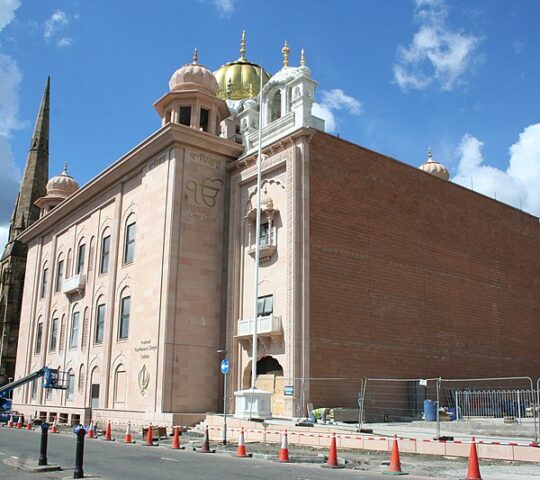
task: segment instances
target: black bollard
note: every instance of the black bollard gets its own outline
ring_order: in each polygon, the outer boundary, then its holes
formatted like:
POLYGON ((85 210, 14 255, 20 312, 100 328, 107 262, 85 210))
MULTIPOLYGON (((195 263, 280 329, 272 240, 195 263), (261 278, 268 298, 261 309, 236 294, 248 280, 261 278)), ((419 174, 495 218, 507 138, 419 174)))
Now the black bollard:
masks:
POLYGON ((75 467, 73 477, 75 479, 79 479, 84 478, 83 466, 84 446, 84 439, 86 431, 83 425, 80 425, 74 429, 77 436, 76 443, 76 448, 75 467))
POLYGON ((38 462, 38 466, 47 466, 47 454, 48 434, 49 424, 45 422, 41 424, 41 431, 42 429, 41 437, 40 452, 40 456, 38 462))

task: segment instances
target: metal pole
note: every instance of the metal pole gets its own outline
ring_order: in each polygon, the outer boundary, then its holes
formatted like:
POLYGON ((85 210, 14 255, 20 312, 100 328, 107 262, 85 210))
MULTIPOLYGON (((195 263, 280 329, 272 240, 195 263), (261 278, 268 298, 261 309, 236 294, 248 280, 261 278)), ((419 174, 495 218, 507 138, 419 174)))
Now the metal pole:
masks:
POLYGON ((47 460, 47 454, 48 434, 49 424, 45 422, 41 426, 41 435, 40 454, 38 462, 38 466, 44 466, 48 465, 47 460))
POLYGON ((86 432, 85 428, 80 424, 76 433, 76 448, 75 467, 73 475, 73 479, 79 479, 84 478, 83 466, 84 448, 84 439, 86 432))
POLYGON ((441 378, 437 379, 436 388, 437 401, 436 402, 436 439, 438 440, 440 437, 440 411, 439 413, 440 407, 440 386, 441 378))
POLYGON ((224 420, 223 441, 223 445, 227 445, 227 374, 224 374, 224 398, 223 402, 224 404, 223 408, 224 416, 224 420))
POLYGON ((259 123, 257 161, 257 185, 256 208, 255 256, 255 264, 253 310, 253 324, 252 347, 252 377, 251 382, 252 396, 250 404, 250 412, 249 416, 251 420, 251 412, 253 404, 253 397, 255 388, 257 369, 257 319, 259 284, 259 276, 260 242, 261 210, 261 189, 262 167, 262 155, 263 101, 263 75, 261 66, 260 75, 259 110, 259 123))
POLYGON ((517 402, 517 408, 519 423, 522 423, 521 412, 520 392, 519 390, 519 388, 516 392, 517 402))

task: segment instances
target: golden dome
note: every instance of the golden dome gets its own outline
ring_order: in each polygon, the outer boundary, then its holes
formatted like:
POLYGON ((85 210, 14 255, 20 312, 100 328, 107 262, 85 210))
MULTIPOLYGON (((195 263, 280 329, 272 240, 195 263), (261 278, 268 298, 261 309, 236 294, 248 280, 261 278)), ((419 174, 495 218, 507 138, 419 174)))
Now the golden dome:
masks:
POLYGON ((268 82, 270 76, 262 67, 247 60, 245 55, 246 53, 245 32, 243 32, 240 51, 240 57, 235 61, 227 63, 214 72, 218 85, 218 97, 225 99, 238 100, 255 96, 259 93, 260 81, 261 73, 263 78, 263 85, 268 82))
POLYGON ((432 155, 431 148, 429 148, 428 153, 428 158, 425 163, 424 163, 418 168, 424 171, 444 180, 449 180, 449 172, 445 166, 439 162, 433 160, 432 155))

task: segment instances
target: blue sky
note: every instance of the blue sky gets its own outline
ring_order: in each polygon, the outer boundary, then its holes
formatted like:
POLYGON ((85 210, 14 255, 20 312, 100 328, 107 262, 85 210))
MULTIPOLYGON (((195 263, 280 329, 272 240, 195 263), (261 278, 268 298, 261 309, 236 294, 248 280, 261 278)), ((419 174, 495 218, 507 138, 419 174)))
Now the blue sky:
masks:
POLYGON ((221 0, 144 1, 140 0, 84 1, 0 0, 0 248, 3 244, 46 76, 52 75, 51 110, 50 175, 58 174, 67 160, 70 173, 83 185, 161 125, 151 104, 165 92, 171 73, 190 60, 194 46, 199 49, 199 61, 214 70, 239 56, 240 32, 247 30, 247 58, 274 73, 281 67, 283 41, 289 41, 292 65, 298 64, 300 49, 304 47, 313 78, 319 82, 317 111, 326 117, 328 129, 344 138, 416 166, 424 162, 429 145, 433 148, 433 157, 448 166, 453 180, 540 216, 540 28, 540 2, 533 0, 451 0, 275 1, 221 0))

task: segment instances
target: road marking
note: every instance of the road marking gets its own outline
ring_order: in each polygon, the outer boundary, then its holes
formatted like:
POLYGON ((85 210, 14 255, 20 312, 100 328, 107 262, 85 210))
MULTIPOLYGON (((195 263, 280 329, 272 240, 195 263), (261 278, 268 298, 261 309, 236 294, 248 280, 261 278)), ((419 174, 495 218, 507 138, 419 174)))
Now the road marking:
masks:
POLYGON ((163 460, 175 462, 180 462, 180 460, 170 458, 166 457, 161 457, 161 460, 163 460))

